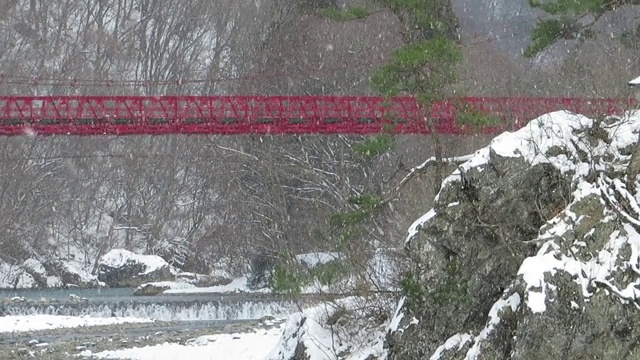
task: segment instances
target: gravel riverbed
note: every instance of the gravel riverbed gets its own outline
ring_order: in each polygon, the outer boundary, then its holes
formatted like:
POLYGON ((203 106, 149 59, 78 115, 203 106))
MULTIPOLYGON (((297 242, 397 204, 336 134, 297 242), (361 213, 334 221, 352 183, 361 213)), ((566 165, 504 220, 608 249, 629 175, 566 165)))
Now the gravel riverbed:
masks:
POLYGON ((160 322, 149 323, 98 326, 0 334, 0 359, 6 360, 32 358, 47 360, 58 360, 76 358, 78 354, 85 350, 89 350, 95 353, 107 350, 114 350, 135 347, 151 346, 167 342, 183 344, 190 340, 204 335, 227 334, 251 332, 257 329, 268 329, 279 325, 280 321, 269 318, 258 320, 218 321, 160 322))

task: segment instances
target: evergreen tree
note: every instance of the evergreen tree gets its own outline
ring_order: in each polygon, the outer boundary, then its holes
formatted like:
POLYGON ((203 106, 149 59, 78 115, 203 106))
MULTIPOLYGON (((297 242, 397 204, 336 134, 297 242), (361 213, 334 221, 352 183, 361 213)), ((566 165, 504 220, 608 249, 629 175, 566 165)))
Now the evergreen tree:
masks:
MULTIPOLYGON (((533 57, 559 40, 577 40, 581 41, 594 37, 593 25, 605 14, 618 9, 626 5, 640 5, 640 0, 555 0, 551 1, 545 0, 529 0, 530 6, 543 10, 551 16, 538 21, 533 31, 530 45, 525 49, 524 56, 533 57)), ((628 45, 640 38, 640 25, 634 29, 630 29, 624 33, 620 40, 628 45)))

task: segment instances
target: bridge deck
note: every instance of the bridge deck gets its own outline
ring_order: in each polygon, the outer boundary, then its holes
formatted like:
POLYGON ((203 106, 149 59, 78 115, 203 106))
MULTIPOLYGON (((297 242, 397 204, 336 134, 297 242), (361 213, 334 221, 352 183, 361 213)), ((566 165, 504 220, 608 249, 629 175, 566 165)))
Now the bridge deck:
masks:
MULTIPOLYGON (((116 135, 180 133, 187 134, 224 134, 228 135, 256 133, 261 134, 373 134, 386 130, 397 133, 424 134, 431 133, 424 120, 424 112, 412 97, 399 97, 390 100, 378 97, 322 96, 262 97, 238 96, 214 96, 198 97, 188 96, 135 97, 65 96, 30 97, 26 96, 1 96, 0 101, 0 135, 22 135, 26 134, 49 135, 61 134, 78 135, 116 135)), ((437 120, 433 130, 443 134, 464 134, 472 131, 488 133, 518 128, 531 119, 550 111, 567 110, 591 116, 619 114, 637 104, 633 99, 521 98, 481 98, 467 97, 434 103, 428 115, 437 120)))

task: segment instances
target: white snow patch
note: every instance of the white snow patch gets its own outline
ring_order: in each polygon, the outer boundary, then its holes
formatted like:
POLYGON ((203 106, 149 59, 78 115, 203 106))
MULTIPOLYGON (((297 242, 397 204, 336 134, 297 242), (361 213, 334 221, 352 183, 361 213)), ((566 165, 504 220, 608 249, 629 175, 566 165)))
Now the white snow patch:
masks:
POLYGON ((201 360, 263 360, 268 353, 275 347, 282 333, 282 329, 278 328, 267 330, 259 330, 249 333, 224 334, 203 336, 190 340, 184 345, 173 343, 166 343, 154 346, 138 347, 127 349, 94 353, 90 351, 83 351, 80 356, 101 359, 153 360, 171 360, 178 359, 201 360))
POLYGON ((173 290, 193 289, 197 287, 190 283, 183 282, 165 281, 161 281, 159 282, 155 282, 145 283, 138 286, 136 290, 142 289, 147 286, 152 286, 160 288, 166 288, 166 290, 164 291, 173 290))
POLYGON ((387 332, 388 331, 394 332, 398 330, 399 325, 401 321, 404 316, 402 309, 407 298, 403 297, 402 297, 399 302, 393 317, 387 328, 387 332))
POLYGON ((106 285, 102 282, 98 282, 97 276, 93 275, 87 269, 82 263, 75 261, 62 261, 63 265, 68 272, 74 274, 78 275, 80 281, 86 283, 90 283, 94 282, 101 286, 106 285))
POLYGON ((267 293, 271 291, 268 289, 263 289, 251 290, 247 283, 249 279, 245 276, 234 279, 230 284, 208 287, 175 288, 163 291, 164 294, 176 294, 199 293, 267 293))
POLYGON ((47 276, 46 280, 48 289, 49 288, 58 288, 63 286, 64 285, 60 278, 56 276, 47 276))
POLYGON ((0 262, 0 288, 9 288, 24 289, 33 288, 36 284, 35 279, 29 274, 25 272, 25 269, 20 266, 8 264, 4 262, 0 262))
POLYGON ((42 276, 46 276, 46 271, 42 263, 35 259, 31 258, 24 261, 23 266, 27 269, 37 274, 42 276))
POLYGON ((345 360, 364 360, 370 358, 384 358, 385 351, 384 346, 385 330, 388 326, 384 324, 375 327, 361 323, 365 321, 356 317, 347 319, 346 325, 337 325, 331 326, 327 325, 327 318, 342 308, 347 309, 357 309, 361 308, 359 304, 362 298, 351 297, 339 300, 335 303, 327 303, 307 309, 302 312, 290 316, 279 344, 266 359, 273 360, 284 360, 292 358, 299 343, 304 344, 306 351, 305 353, 309 360, 321 360, 338 358, 337 354, 343 354, 339 358, 345 360))
POLYGON ((90 326, 95 326, 130 323, 141 323, 152 322, 148 319, 128 317, 113 317, 103 318, 83 316, 82 317, 74 316, 42 315, 36 315, 14 316, 10 315, 0 317, 0 332, 4 333, 13 332, 19 332, 45 330, 49 329, 68 328, 90 326))
POLYGON ((310 268, 313 268, 319 265, 325 264, 334 261, 340 260, 344 256, 342 253, 334 252, 315 252, 311 253, 300 254, 295 256, 296 260, 301 264, 310 268))
POLYGON ((457 350, 461 350, 467 343, 473 341, 474 337, 470 334, 456 334, 448 339, 444 344, 438 347, 434 353, 430 358, 430 360, 439 360, 444 352, 450 350, 457 348, 457 350))
POLYGON ((422 216, 418 219, 409 227, 408 234, 406 238, 405 243, 410 242, 411 240, 429 220, 436 216, 437 212, 433 209, 431 209, 431 210, 422 216))
POLYGON ((145 265, 145 271, 139 275, 147 274, 169 265, 162 257, 155 255, 141 255, 122 249, 114 249, 103 256, 100 260, 100 264, 114 268, 119 268, 126 265, 128 263, 139 263, 145 265))
POLYGON ((468 360, 475 360, 480 354, 480 347, 483 341, 487 339, 489 335, 493 332, 495 328, 500 322, 500 312, 504 309, 509 308, 513 312, 517 311, 521 303, 521 298, 518 293, 514 293, 506 299, 500 299, 493 305, 489 313, 489 317, 487 325, 485 327, 475 339, 475 343, 467 353, 465 359, 468 360))

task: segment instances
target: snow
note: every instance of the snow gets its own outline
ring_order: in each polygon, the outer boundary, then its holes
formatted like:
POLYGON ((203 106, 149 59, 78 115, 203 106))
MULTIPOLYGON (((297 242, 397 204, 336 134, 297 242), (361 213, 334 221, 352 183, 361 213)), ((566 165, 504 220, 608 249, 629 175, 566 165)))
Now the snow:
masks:
POLYGON ((81 356, 99 359, 155 360, 169 360, 178 359, 201 360, 263 360, 268 353, 275 347, 282 333, 282 329, 278 328, 267 330, 260 330, 250 333, 223 334, 203 336, 190 340, 184 345, 173 343, 166 343, 154 346, 138 347, 113 351, 105 351, 97 353, 93 353, 89 350, 82 351, 81 356))
POLYGON ((303 310, 302 312, 290 315, 279 343, 265 359, 272 360, 286 360, 294 358, 299 343, 303 343, 306 349, 305 359, 314 360, 337 359, 348 360, 383 359, 385 354, 384 340, 388 326, 386 323, 374 325, 366 322, 365 317, 361 312, 365 307, 362 302, 366 299, 355 297, 348 297, 332 303, 327 303, 303 310), (335 324, 328 325, 328 318, 344 312, 345 316, 341 326, 339 320, 335 320, 335 324))
POLYGON ((31 258, 24 261, 23 266, 33 272, 39 275, 44 276, 46 275, 46 271, 43 265, 40 261, 31 258))
POLYGON ((270 291, 266 289, 251 290, 248 285, 248 278, 245 276, 234 279, 230 284, 208 287, 179 288, 168 289, 170 290, 164 290, 163 294, 182 294, 207 293, 266 293, 270 291))
POLYGON ((380 290, 391 291, 399 291, 397 280, 400 272, 398 261, 392 254, 390 249, 381 248, 377 248, 369 265, 371 275, 371 279, 380 290))
MULTIPOLYGON (((546 155, 549 149, 556 147, 562 148, 566 147, 575 153, 576 149, 571 144, 571 140, 576 141, 580 150, 590 153, 590 147, 574 135, 575 132, 590 127, 594 121, 582 115, 564 111, 556 111, 539 117, 531 121, 527 125, 515 132, 505 132, 495 137, 488 146, 478 150, 472 155, 461 157, 468 160, 462 164, 443 181, 442 189, 449 183, 462 181, 461 174, 473 169, 480 171, 490 161, 492 156, 498 155, 504 157, 521 157, 533 166, 540 163, 550 163, 558 168, 563 172, 574 171, 585 174, 591 170, 588 163, 586 167, 578 168, 564 155, 553 157, 546 155)), ((438 214, 432 209, 410 225, 405 242, 409 242, 420 230, 426 223, 438 214)), ((631 137, 633 124, 629 126, 622 125, 614 143, 637 141, 631 137)), ((606 151, 605 146, 600 146, 599 151, 606 151)), ((440 197, 438 193, 436 200, 440 197)))
POLYGON ((437 215, 436 211, 432 208, 431 210, 418 219, 409 227, 408 234, 406 238, 405 243, 408 243, 420 230, 424 225, 426 223, 437 215))
POLYGON ((0 261, 0 288, 15 288, 19 289, 32 288, 36 285, 35 279, 29 274, 25 272, 23 268, 19 266, 13 265, 0 261))
MULTIPOLYGON (((32 307, 22 306, 5 309, 8 315, 19 316, 39 315, 102 318, 118 317, 150 319, 156 321, 196 321, 261 319, 265 316, 284 317, 299 310, 299 304, 295 301, 284 301, 248 300, 238 299, 237 301, 221 302, 214 299, 210 301, 198 301, 181 304, 159 304, 154 302, 133 304, 95 304, 91 302, 84 302, 81 297, 78 302, 82 302, 82 306, 36 306, 32 307)), ((16 299, 7 301, 19 303, 25 302, 24 298, 17 297, 16 299)))
POLYGON ((473 335, 469 334, 456 334, 448 339, 444 344, 437 348, 433 355, 430 358, 430 360, 439 360, 442 356, 445 351, 454 349, 461 350, 466 344, 474 339, 473 335))
MULTIPOLYGON (((440 359, 449 350, 461 350, 466 344, 473 344, 466 354, 466 360, 479 358, 483 342, 489 338, 499 324, 502 310, 518 311, 527 310, 535 314, 545 312, 554 298, 558 285, 553 283, 553 274, 566 273, 575 282, 583 298, 587 300, 604 287, 608 293, 616 295, 622 302, 633 302, 640 297, 640 278, 633 278, 623 284, 616 284, 616 273, 628 269, 640 275, 640 235, 637 230, 640 220, 640 208, 633 194, 628 193, 622 179, 606 177, 613 171, 624 171, 629 160, 628 149, 638 141, 638 130, 640 126, 640 112, 630 111, 620 117, 609 117, 597 125, 609 135, 610 143, 584 136, 585 130, 594 126, 595 121, 584 116, 564 111, 556 111, 533 120, 520 130, 513 132, 506 132, 494 138, 488 146, 475 152, 468 160, 443 181, 443 187, 448 183, 461 181, 462 174, 472 169, 480 173, 494 156, 520 158, 533 166, 542 163, 549 164, 571 177, 573 194, 567 207, 543 226, 536 238, 521 240, 539 244, 539 250, 535 255, 524 259, 518 271, 519 279, 524 285, 524 293, 515 292, 519 285, 506 291, 503 297, 492 305, 486 327, 477 334, 460 333, 453 336, 440 346, 430 359, 440 359), (593 243, 594 229, 586 229, 583 237, 570 240, 565 239, 563 235, 593 216, 598 216, 601 222, 607 222, 617 218, 624 221, 605 238, 605 244, 594 249, 587 245, 593 243), (576 214, 571 206, 587 198, 599 200, 604 209, 602 214, 576 214), (628 211, 635 214, 620 213, 616 215, 605 203, 603 197, 617 205, 622 198, 628 211), (599 177, 593 177, 594 171, 599 177)), ((408 232, 407 241, 411 240, 438 213, 432 208, 411 225, 408 232)), ((401 301, 389 327, 389 331, 404 331, 401 322, 406 325, 401 301)), ((577 299, 566 304, 575 310, 581 308, 577 299)), ((633 83, 640 86, 640 76, 633 83)))
POLYGON ((509 309, 513 312, 515 312, 519 309, 521 302, 521 298, 518 293, 514 293, 507 298, 498 300, 492 307, 489 313, 489 318, 486 326, 475 339, 475 343, 467 353, 465 359, 468 360, 475 360, 480 354, 480 347, 485 339, 486 340, 500 322, 500 313, 505 309, 509 309))
POLYGON ((148 319, 128 317, 113 317, 103 318, 83 316, 82 317, 74 316, 40 315, 12 316, 0 316, 0 332, 4 333, 33 331, 63 328, 69 328, 87 326, 95 326, 130 323, 139 323, 152 322, 148 319))
POLYGON ((153 282, 141 284, 138 288, 139 289, 143 288, 147 286, 152 286, 162 288, 166 288, 168 290, 176 290, 193 289, 197 287, 190 283, 183 282, 167 281, 161 281, 159 282, 153 282))
POLYGON ((633 86, 639 86, 640 84, 640 77, 638 77, 628 82, 628 85, 633 86))
POLYGON ((393 332, 398 331, 398 328, 401 321, 404 316, 404 314, 402 311, 406 298, 402 297, 398 303, 394 316, 389 324, 387 328, 387 331, 389 331, 393 332))
MULTIPOLYGON (((556 237, 561 236, 579 221, 568 208, 549 222, 553 225, 540 234, 539 239, 549 239, 541 245, 540 249, 536 255, 525 259, 521 265, 517 274, 521 275, 526 285, 525 297, 528 308, 535 313, 545 312, 549 285, 545 280, 545 274, 554 274, 561 271, 571 274, 582 290, 582 294, 586 299, 592 295, 589 289, 593 281, 607 282, 612 273, 618 269, 617 261, 620 249, 628 244, 632 249, 632 258, 629 262, 637 261, 640 250, 640 236, 630 224, 623 225, 624 232, 614 231, 611 235, 608 242, 588 261, 580 261, 573 254, 569 255, 563 253, 560 248, 554 241, 556 237)), ((592 184, 582 183, 574 193, 574 203, 591 194, 597 194, 600 189, 592 184)), ((572 249, 578 253, 582 248, 577 246, 572 249)), ((583 242, 577 240, 578 244, 583 242)))
POLYGON ((103 256, 100 260, 100 264, 113 268, 119 268, 126 265, 128 263, 139 263, 145 265, 145 271, 139 275, 141 275, 150 273, 169 265, 162 257, 155 255, 141 255, 122 249, 114 249, 103 256))
MULTIPOLYGON (((87 283, 98 282, 97 277, 89 272, 80 262, 76 261, 63 261, 63 264, 67 271, 73 274, 77 274, 82 282, 87 283)), ((99 286, 104 286, 104 282, 99 282, 99 286)))
POLYGON ((343 254, 336 252, 315 252, 311 253, 300 254, 295 256, 296 260, 301 264, 311 268, 334 261, 338 260, 343 257, 343 254))
POLYGON ((64 285, 62 281, 59 277, 55 276, 47 276, 46 280, 47 286, 47 287, 52 288, 59 288, 63 286, 64 285))

